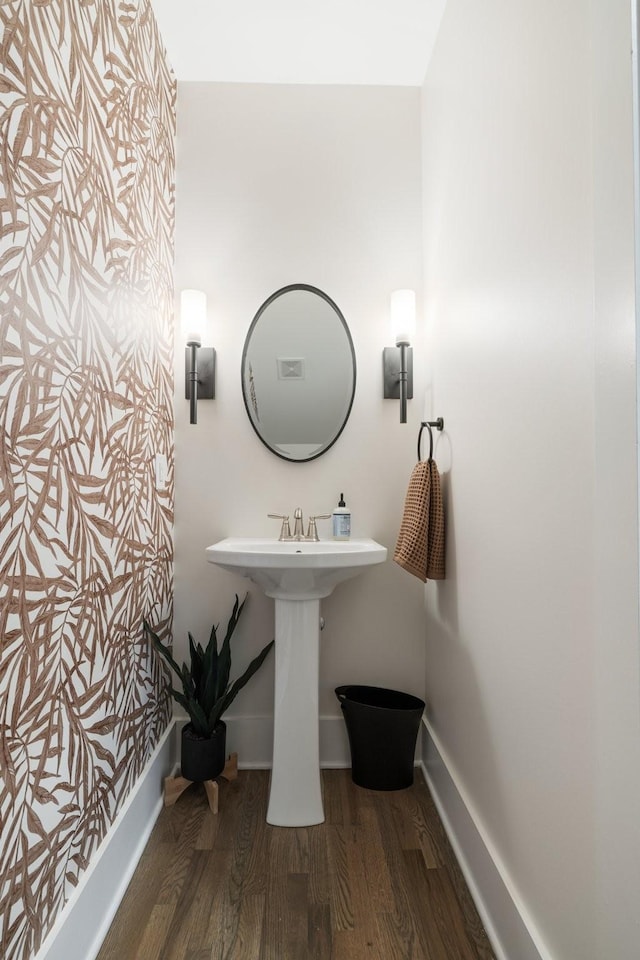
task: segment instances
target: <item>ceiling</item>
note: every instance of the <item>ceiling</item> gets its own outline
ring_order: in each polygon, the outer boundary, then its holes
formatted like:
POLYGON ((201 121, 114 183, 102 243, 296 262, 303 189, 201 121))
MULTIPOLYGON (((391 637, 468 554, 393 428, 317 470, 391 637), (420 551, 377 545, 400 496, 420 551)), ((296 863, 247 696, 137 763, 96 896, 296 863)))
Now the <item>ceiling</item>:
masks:
POLYGON ((151 0, 171 64, 179 81, 334 84, 421 85, 433 48, 446 0, 225 0, 151 0))

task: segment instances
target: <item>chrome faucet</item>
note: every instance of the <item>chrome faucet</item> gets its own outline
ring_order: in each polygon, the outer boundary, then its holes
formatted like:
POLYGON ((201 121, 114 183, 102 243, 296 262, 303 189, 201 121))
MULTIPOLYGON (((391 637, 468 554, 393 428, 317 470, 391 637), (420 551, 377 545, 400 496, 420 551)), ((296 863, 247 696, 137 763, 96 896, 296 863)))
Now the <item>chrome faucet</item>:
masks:
POLYGON ((299 541, 304 539, 303 516, 301 508, 297 507, 294 511, 294 526, 292 538, 294 540, 299 541))
POLYGON ((294 511, 294 526, 293 533, 291 533, 288 515, 282 515, 268 514, 269 518, 282 520, 282 525, 278 541, 313 542, 318 542, 319 540, 316 523, 316 519, 329 519, 331 515, 316 515, 309 518, 308 526, 306 535, 304 531, 303 514, 301 508, 297 507, 294 511))

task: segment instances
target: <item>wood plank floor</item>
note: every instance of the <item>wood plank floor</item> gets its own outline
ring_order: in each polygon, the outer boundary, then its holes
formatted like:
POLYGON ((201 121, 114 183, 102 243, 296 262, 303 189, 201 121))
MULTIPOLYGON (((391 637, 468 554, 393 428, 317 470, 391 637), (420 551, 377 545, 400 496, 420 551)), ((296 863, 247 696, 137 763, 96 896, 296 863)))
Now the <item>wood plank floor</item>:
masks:
POLYGON ((411 789, 391 792, 370 791, 353 785, 349 770, 323 770, 325 824, 304 828, 278 828, 265 824, 269 771, 242 771, 235 782, 220 784, 220 814, 211 815, 203 786, 193 784, 173 807, 163 809, 97 960, 494 960, 493 953, 452 852, 428 790, 418 769, 411 789))

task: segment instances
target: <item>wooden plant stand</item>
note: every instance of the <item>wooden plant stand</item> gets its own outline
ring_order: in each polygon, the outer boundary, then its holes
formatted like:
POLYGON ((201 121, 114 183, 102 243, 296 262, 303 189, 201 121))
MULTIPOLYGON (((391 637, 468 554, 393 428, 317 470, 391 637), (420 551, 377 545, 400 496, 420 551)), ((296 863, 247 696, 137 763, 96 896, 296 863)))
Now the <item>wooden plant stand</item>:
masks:
MULTIPOLYGON (((181 776, 164 778, 164 803, 165 807, 173 805, 181 795, 193 782, 181 776)), ((216 780, 210 780, 203 782, 212 814, 218 814, 218 784, 216 780)), ((236 780, 238 773, 237 764, 237 753, 233 752, 229 756, 220 777, 228 781, 236 780)))

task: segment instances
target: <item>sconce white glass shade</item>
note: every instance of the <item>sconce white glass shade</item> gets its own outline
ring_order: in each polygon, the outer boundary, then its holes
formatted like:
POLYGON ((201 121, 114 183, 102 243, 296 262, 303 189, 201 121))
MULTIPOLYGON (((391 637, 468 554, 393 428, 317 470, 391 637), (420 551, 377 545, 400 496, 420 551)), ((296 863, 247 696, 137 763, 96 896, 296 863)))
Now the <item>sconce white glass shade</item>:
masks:
POLYGON ((415 291, 410 289, 392 291, 390 311, 392 334, 394 336, 396 345, 409 344, 414 338, 416 327, 415 298, 415 291))
POLYGON ((206 294, 202 291, 194 289, 186 289, 181 291, 180 312, 181 328, 183 336, 187 344, 194 344, 201 347, 206 323, 206 294))

